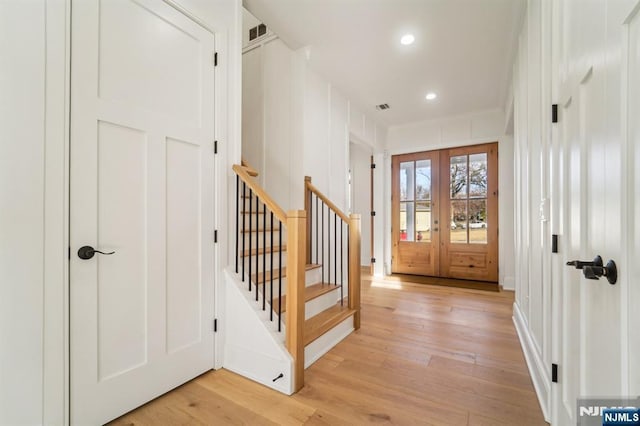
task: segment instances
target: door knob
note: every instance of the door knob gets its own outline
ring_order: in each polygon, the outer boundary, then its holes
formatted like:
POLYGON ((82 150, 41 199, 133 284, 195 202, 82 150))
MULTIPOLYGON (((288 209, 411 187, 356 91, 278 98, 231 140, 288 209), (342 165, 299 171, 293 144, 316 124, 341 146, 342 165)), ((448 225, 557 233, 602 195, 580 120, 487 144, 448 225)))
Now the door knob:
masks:
POLYGON ((605 276, 610 284, 614 285, 617 281, 617 268, 615 263, 613 260, 609 260, 605 266, 585 266, 583 269, 583 274, 587 279, 598 280, 600 276, 605 276))
POLYGON ((571 266, 575 266, 576 269, 578 269, 582 270, 583 268, 588 266, 593 267, 601 267, 603 266, 603 262, 601 256, 597 255, 594 259, 593 261, 583 261, 575 260, 567 262, 566 265, 571 266))
POLYGON ((111 255, 115 253, 115 251, 107 252, 103 252, 99 250, 97 250, 90 246, 82 246, 78 251, 78 257, 82 259, 86 260, 90 259, 94 257, 95 253, 106 255, 111 255))

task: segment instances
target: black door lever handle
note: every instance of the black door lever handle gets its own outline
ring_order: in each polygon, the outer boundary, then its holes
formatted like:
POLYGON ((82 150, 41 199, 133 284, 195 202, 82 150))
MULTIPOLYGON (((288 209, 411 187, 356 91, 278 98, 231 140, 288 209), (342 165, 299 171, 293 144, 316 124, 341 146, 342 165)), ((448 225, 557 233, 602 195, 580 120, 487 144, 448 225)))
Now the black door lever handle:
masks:
POLYGON ((617 281, 617 268, 615 263, 613 260, 609 260, 605 266, 584 266, 583 273, 586 279, 598 280, 600 276, 605 276, 610 284, 614 285, 617 281))
POLYGON ((577 269, 578 269, 582 270, 583 268, 588 266, 593 267, 601 267, 603 266, 603 262, 601 256, 600 257, 599 255, 595 257, 593 261, 584 261, 576 260, 570 261, 565 264, 568 266, 573 266, 577 269))
POLYGON ((115 251, 108 252, 104 252, 99 250, 97 250, 90 246, 82 246, 78 251, 78 257, 82 259, 87 260, 93 258, 95 254, 96 253, 104 255, 111 255, 115 253, 115 251))

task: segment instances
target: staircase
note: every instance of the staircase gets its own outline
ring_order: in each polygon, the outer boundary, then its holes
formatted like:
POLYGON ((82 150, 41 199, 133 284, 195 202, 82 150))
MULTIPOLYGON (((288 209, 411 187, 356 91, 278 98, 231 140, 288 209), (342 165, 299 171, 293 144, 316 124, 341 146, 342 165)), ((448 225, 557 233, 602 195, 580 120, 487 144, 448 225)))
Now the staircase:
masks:
POLYGON ((235 264, 228 273, 227 288, 227 311, 232 310, 226 322, 233 322, 233 327, 227 327, 226 341, 231 344, 230 355, 225 354, 225 367, 287 394, 295 393, 304 386, 304 370, 359 326, 360 258, 360 219, 358 215, 346 216, 311 183, 311 178, 305 178, 305 210, 284 212, 257 183, 255 170, 244 163, 233 167, 236 174, 236 213, 235 264))

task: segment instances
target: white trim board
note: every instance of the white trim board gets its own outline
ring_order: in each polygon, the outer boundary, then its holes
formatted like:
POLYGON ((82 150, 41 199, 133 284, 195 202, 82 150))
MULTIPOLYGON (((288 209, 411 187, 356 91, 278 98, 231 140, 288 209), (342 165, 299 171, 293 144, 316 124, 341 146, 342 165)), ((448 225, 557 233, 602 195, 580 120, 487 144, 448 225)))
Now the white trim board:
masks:
POLYGON ((530 333, 525 319, 520 310, 518 305, 514 301, 513 308, 513 320, 519 339, 526 361, 528 368, 545 420, 550 423, 550 411, 551 379, 547 369, 545 369, 544 363, 540 354, 536 349, 536 345, 530 333))

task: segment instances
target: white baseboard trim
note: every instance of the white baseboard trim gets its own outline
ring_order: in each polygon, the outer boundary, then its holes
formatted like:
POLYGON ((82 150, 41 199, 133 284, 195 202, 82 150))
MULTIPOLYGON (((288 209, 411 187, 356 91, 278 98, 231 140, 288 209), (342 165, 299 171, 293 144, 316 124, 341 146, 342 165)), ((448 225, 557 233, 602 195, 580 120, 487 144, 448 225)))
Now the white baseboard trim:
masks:
POLYGON ((545 367, 541 356, 536 349, 536 345, 530 333, 525 319, 517 303, 513 303, 513 320, 527 364, 543 415, 546 421, 550 423, 550 409, 551 383, 550 372, 545 367))
POLYGON ((506 276, 503 278, 503 282, 502 285, 505 290, 515 290, 515 277, 511 276, 506 276))

